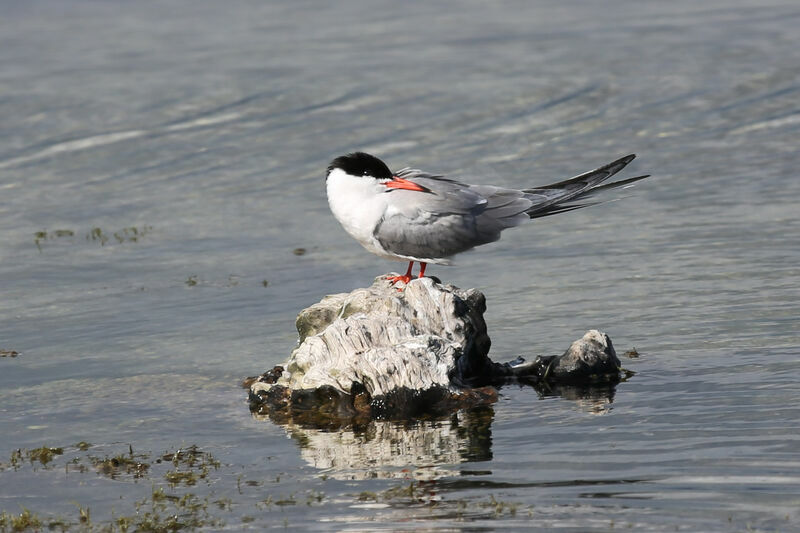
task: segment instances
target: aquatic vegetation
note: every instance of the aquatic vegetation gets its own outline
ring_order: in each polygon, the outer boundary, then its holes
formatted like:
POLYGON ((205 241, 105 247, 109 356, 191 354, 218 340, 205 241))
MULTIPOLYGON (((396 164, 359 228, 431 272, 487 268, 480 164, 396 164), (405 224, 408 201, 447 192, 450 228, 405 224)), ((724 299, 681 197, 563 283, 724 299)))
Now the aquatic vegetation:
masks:
POLYGON ((20 353, 14 350, 10 350, 0 349, 0 357, 9 357, 13 358, 18 356, 19 354, 20 353))
MULTIPOLYGON (((119 483, 102 485, 108 487, 128 485, 120 491, 119 508, 98 508, 95 501, 91 509, 83 502, 72 502, 76 510, 50 514, 43 510, 29 510, 23 507, 17 512, 0 509, 0 533, 41 530, 62 531, 147 532, 171 532, 183 530, 234 528, 267 520, 273 525, 288 527, 292 516, 313 511, 307 509, 336 503, 336 498, 328 498, 320 486, 303 489, 293 485, 285 491, 278 488, 291 475, 281 474, 273 479, 247 478, 245 474, 231 471, 231 465, 223 465, 213 455, 195 445, 185 446, 160 453, 136 451, 128 444, 121 451, 118 444, 104 445, 81 441, 71 446, 15 450, 6 466, 13 465, 22 472, 36 470, 35 465, 42 459, 47 461, 48 476, 59 475, 58 466, 65 467, 66 479, 78 485, 84 485, 88 476, 100 476, 112 479, 119 483), (212 474, 216 469, 224 469, 219 477, 212 474), (107 455, 97 455, 97 449, 107 450, 107 455), (277 520, 273 518, 276 512, 284 515, 277 520), (273 483, 276 490, 268 490, 273 483)), ((526 510, 530 516, 532 507, 505 500, 490 492, 477 499, 446 499, 447 490, 435 481, 410 480, 378 490, 364 490, 351 496, 354 503, 368 506, 373 503, 396 508, 424 508, 438 516, 460 519, 500 519, 513 517, 526 510)))
POLYGON ((418 503, 424 503, 429 502, 431 493, 427 490, 425 482, 412 481, 407 485, 403 484, 398 486, 392 487, 381 492, 363 491, 357 495, 356 500, 363 502, 371 501, 378 502, 395 502, 418 503))
POLYGON ((478 499, 446 499, 441 495, 436 481, 413 481, 407 484, 402 484, 379 492, 363 491, 356 496, 356 501, 368 503, 372 502, 388 505, 392 507, 416 507, 423 506, 436 510, 442 516, 455 517, 461 520, 484 519, 497 519, 505 517, 514 517, 519 513, 525 513, 529 516, 533 516, 533 505, 524 505, 515 501, 508 501, 496 498, 494 494, 490 493, 485 497, 478 499))
POLYGON ((311 489, 306 496, 306 506, 310 506, 315 503, 321 503, 325 499, 325 495, 323 492, 319 492, 311 489))
MULTIPOLYGON (((161 532, 221 525, 222 521, 209 515, 209 500, 190 493, 175 493, 167 491, 182 485, 189 486, 208 479, 211 470, 220 468, 221 464, 212 454, 203 451, 194 445, 159 454, 145 453, 135 453, 132 446, 128 445, 127 452, 99 457, 85 453, 93 447, 89 442, 81 441, 73 446, 64 448, 43 446, 35 449, 18 449, 12 452, 8 463, 0 463, 0 471, 11 466, 15 471, 25 466, 26 462, 43 464, 51 470, 57 457, 70 453, 76 454, 64 463, 65 471, 83 473, 93 472, 115 480, 135 480, 149 478, 155 483, 159 482, 159 472, 152 472, 156 468, 164 469, 170 466, 176 468, 163 474, 163 479, 169 487, 154 487, 147 497, 135 502, 135 513, 113 516, 111 523, 93 525, 90 509, 76 502, 77 517, 43 517, 23 508, 21 513, 15 515, 4 510, 0 516, 0 533, 43 529, 58 530, 146 531, 161 532)), ((234 502, 229 498, 216 498, 212 503, 218 509, 231 512, 234 502)))
MULTIPOLYGON (((131 226, 110 232, 98 227, 94 227, 86 233, 86 241, 99 242, 102 247, 114 239, 118 244, 129 242, 137 242, 144 236, 152 231, 152 226, 146 225, 138 227, 131 226)), ((42 251, 42 244, 46 241, 51 241, 75 236, 76 232, 70 229, 57 229, 52 231, 42 230, 34 232, 34 242, 40 252, 42 251)))
MULTIPOLYGON (((242 275, 235 274, 229 274, 224 280, 203 278, 196 274, 191 274, 183 282, 189 287, 194 287, 200 285, 210 287, 234 288, 242 285, 244 280, 242 275)), ((269 282, 265 279, 255 282, 265 288, 269 286, 269 282)), ((248 284, 253 281, 252 280, 248 280, 248 284)))
POLYGON ((42 241, 49 240, 58 239, 66 237, 74 237, 74 231, 67 229, 59 229, 48 232, 46 230, 34 232, 34 242, 41 253, 42 250, 41 245, 42 241))
POLYGON ((203 475, 199 475, 190 471, 170 471, 165 474, 165 479, 172 485, 177 485, 183 483, 187 485, 195 485, 199 479, 206 477, 203 475))
POLYGON ((208 514, 208 501, 190 493, 178 496, 165 493, 162 488, 152 490, 150 495, 135 503, 135 514, 114 517, 109 524, 96 524, 92 522, 90 509, 77 504, 78 514, 76 522, 65 517, 44 518, 24 508, 20 514, 0 513, 0 532, 40 531, 44 528, 59 531, 68 531, 72 530, 117 532, 124 533, 129 531, 161 533, 183 530, 191 530, 202 527, 218 527, 223 525, 222 521, 208 514))
POLYGON ((0 470, 4 470, 6 467, 10 467, 15 470, 19 468, 23 461, 23 453, 22 449, 17 449, 12 452, 8 464, 0 463, 0 470))
POLYGON ((201 451, 196 445, 192 445, 186 448, 179 449, 174 452, 169 452, 161 456, 161 460, 166 461, 171 461, 176 466, 183 465, 189 467, 199 466, 203 468, 210 466, 216 469, 220 467, 221 463, 213 457, 210 453, 201 451))
POLYGON ((150 465, 137 460, 131 455, 119 455, 114 457, 97 458, 91 457, 90 459, 97 472, 112 479, 116 479, 120 474, 131 475, 135 478, 140 478, 146 475, 150 465))
POLYGON ((27 509, 23 508, 21 513, 17 515, 10 514, 4 511, 0 515, 0 531, 10 531, 14 532, 38 529, 42 527, 43 523, 42 519, 27 509))
POLYGON ((177 468, 167 472, 164 477, 167 482, 173 486, 183 484, 190 486, 195 485, 198 481, 208 479, 209 467, 216 469, 220 468, 220 462, 214 458, 210 453, 200 451, 197 446, 190 446, 187 448, 178 450, 174 452, 165 454, 161 456, 160 461, 167 461, 172 463, 177 468))
POLYGON ((507 502, 499 501, 495 499, 494 495, 490 494, 490 500, 488 506, 493 507, 495 515, 500 515, 507 511, 512 515, 515 515, 519 506, 516 502, 507 502))
POLYGON ((86 236, 86 240, 99 241, 102 247, 110 241, 112 237, 120 244, 127 242, 138 242, 139 239, 153 230, 152 226, 147 225, 140 227, 133 226, 124 228, 120 230, 112 232, 109 237, 109 234, 98 227, 93 228, 86 236))
POLYGON ((360 501, 378 501, 379 496, 377 493, 369 491, 363 491, 358 495, 357 499, 360 501))
POLYGON ((32 463, 36 460, 43 465, 46 465, 51 462, 56 455, 63 455, 63 448, 59 447, 50 447, 42 446, 42 447, 30 450, 24 452, 27 459, 32 463))
POLYGON ((102 247, 109 240, 106 234, 104 234, 100 227, 96 227, 91 230, 86 236, 87 240, 99 241, 102 247))
POLYGON ((76 504, 79 514, 79 523, 87 525, 91 524, 91 514, 89 508, 83 508, 80 504, 76 504))
POLYGON ((292 506, 297 504, 297 502, 293 495, 289 495, 288 497, 285 497, 275 501, 273 503, 278 506, 292 506))
POLYGON ((153 489, 149 496, 135 503, 136 514, 131 516, 122 516, 115 519, 114 524, 119 532, 135 531, 140 532, 163 532, 197 528, 207 526, 221 526, 222 522, 208 514, 208 499, 202 499, 191 493, 187 493, 180 497, 165 493, 163 488, 153 489))

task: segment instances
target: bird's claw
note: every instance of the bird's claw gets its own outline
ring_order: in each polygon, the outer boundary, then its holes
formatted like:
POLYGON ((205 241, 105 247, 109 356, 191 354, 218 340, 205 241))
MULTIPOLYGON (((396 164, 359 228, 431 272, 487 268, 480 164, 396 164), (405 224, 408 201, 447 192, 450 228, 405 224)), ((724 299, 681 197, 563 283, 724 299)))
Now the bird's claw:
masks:
POLYGON ((411 276, 407 275, 399 275, 397 276, 389 276, 388 275, 387 280, 393 285, 400 281, 407 285, 411 280, 411 276))

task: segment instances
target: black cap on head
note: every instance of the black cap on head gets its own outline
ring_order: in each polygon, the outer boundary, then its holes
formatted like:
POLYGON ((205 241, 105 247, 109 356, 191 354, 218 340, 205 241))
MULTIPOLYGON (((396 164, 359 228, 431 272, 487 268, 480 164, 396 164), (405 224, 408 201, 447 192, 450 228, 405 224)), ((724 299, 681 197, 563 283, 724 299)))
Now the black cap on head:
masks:
POLYGON ((393 174, 385 163, 376 157, 363 152, 355 152, 342 156, 338 157, 331 162, 327 169, 326 179, 330 172, 337 168, 344 170, 347 174, 355 176, 371 176, 378 179, 392 179, 393 174))

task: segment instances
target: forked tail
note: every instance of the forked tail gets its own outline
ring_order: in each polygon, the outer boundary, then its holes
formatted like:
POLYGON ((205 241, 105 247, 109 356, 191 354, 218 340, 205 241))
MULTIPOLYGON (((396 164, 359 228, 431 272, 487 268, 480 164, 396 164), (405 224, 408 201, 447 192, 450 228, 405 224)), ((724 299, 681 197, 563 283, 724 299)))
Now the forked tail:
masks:
POLYGON ((634 153, 606 165, 567 180, 543 186, 523 190, 525 197, 533 201, 534 205, 524 212, 531 218, 537 218, 574 210, 593 205, 601 202, 572 203, 579 200, 584 200, 593 196, 598 192, 619 187, 626 188, 631 186, 636 182, 650 176, 644 175, 601 185, 606 180, 621 170, 636 157, 634 153))

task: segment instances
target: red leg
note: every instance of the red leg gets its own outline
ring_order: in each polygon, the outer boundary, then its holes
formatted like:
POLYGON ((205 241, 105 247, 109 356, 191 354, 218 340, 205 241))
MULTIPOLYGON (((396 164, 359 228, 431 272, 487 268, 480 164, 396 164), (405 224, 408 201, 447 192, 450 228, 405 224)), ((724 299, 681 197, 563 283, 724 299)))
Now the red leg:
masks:
POLYGON ((425 277, 424 276, 424 274, 426 269, 427 263, 421 262, 420 263, 420 271, 418 277, 419 278, 425 277))
POLYGON ((401 281, 405 284, 409 283, 411 279, 411 275, 414 262, 410 261, 407 271, 405 275, 397 276, 389 276, 388 279, 393 285, 399 281, 401 281))

